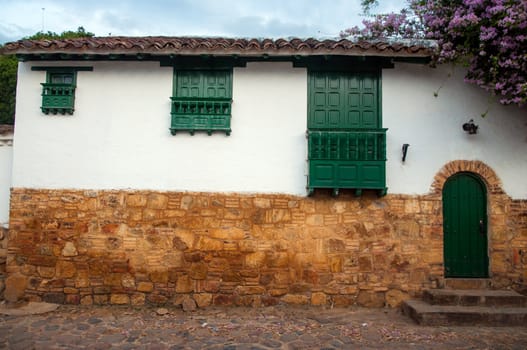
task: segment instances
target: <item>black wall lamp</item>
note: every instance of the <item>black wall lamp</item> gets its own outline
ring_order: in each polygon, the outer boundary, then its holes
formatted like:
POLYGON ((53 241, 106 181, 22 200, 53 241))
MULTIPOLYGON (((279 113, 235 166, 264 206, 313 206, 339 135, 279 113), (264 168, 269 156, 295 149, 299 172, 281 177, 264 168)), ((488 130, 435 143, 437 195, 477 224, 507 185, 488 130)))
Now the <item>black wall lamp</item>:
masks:
POLYGON ((402 150, 402 162, 405 162, 407 154, 408 148, 410 145, 406 143, 404 145, 403 143, 402 150))
POLYGON ((469 122, 463 124, 462 129, 469 134, 477 134, 478 126, 479 125, 475 125, 473 119, 470 119, 469 122))

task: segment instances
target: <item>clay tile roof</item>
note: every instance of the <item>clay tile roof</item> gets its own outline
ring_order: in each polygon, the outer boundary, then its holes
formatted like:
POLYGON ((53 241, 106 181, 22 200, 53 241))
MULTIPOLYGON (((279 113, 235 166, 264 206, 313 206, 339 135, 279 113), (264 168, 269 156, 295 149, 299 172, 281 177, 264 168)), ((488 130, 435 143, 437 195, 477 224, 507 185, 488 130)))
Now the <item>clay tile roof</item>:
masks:
POLYGON ((265 39, 257 39, 202 37, 161 37, 100 37, 54 40, 22 40, 6 44, 0 53, 9 54, 80 54, 99 55, 120 54, 131 55, 135 54, 166 55, 174 54, 181 55, 229 55, 252 56, 264 55, 275 56, 301 55, 305 56, 314 55, 380 56, 423 57, 428 57, 432 55, 435 43, 427 41, 414 42, 410 41, 354 41, 346 39, 327 39, 323 40, 314 38, 304 39, 297 38, 265 39))

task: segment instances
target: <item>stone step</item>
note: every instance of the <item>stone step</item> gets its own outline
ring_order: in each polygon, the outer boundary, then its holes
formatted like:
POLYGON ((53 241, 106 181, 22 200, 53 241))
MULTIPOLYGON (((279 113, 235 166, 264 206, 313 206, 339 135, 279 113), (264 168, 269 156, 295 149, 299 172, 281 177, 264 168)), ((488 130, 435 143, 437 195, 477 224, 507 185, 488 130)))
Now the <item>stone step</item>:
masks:
POLYGON ((498 307, 500 308, 485 306, 468 306, 432 305, 420 300, 406 300, 402 305, 403 313, 407 315, 421 325, 430 326, 451 326, 455 325, 462 326, 525 326, 527 323, 527 308, 523 307, 498 307))
POLYGON ((488 289, 490 285, 490 279, 482 278, 445 278, 445 288, 450 289, 488 289))
POLYGON ((477 290, 433 289, 423 291, 423 300, 428 303, 434 305, 484 306, 501 307, 527 307, 527 297, 524 296, 512 290, 477 290))

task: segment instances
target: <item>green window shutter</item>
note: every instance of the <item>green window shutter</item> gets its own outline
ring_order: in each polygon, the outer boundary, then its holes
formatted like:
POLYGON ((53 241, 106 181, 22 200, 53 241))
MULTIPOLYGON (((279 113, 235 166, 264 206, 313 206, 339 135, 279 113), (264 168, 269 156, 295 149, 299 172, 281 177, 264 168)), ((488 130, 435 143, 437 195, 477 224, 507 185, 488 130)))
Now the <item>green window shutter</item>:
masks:
POLYGON ((364 189, 377 189, 381 194, 385 194, 386 129, 382 128, 380 101, 380 72, 331 72, 311 71, 309 75, 308 94, 308 159, 309 165, 308 188, 310 193, 316 188, 332 188, 335 194, 341 189, 355 189, 358 195, 364 189))
POLYGON ((309 88, 308 129, 354 129, 358 128, 373 129, 381 127, 378 86, 378 74, 366 72, 357 73, 314 72, 310 74, 309 88))
POLYGON ((42 93, 42 104, 41 109, 44 114, 52 113, 53 114, 73 114, 74 108, 76 83, 76 72, 73 70, 49 70, 47 72, 46 83, 41 84, 43 88, 42 93))
POLYGON ((178 131, 188 131, 193 135, 195 131, 206 131, 209 135, 214 131, 222 131, 229 135, 231 131, 230 125, 231 115, 232 89, 232 70, 176 70, 174 80, 174 96, 171 98, 172 102, 171 117, 171 132, 174 136, 178 131))

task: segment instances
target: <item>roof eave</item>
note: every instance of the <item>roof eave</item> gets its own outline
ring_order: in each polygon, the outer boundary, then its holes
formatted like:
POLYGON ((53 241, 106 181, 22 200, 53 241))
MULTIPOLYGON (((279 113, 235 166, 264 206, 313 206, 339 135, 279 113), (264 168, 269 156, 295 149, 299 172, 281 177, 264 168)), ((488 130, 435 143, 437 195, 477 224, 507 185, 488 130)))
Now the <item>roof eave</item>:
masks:
POLYGON ((365 57, 369 56, 376 57, 409 57, 422 58, 431 57, 432 53, 428 50, 419 48, 414 51, 407 49, 397 51, 395 50, 366 50, 358 49, 312 50, 282 50, 278 51, 258 50, 253 51, 241 50, 217 50, 213 51, 207 50, 198 50, 194 49, 188 50, 180 50, 176 51, 172 50, 155 51, 117 50, 113 49, 109 50, 29 50, 19 49, 5 52, 5 54, 28 55, 78 55, 97 56, 124 55, 128 56, 141 55, 147 55, 155 57, 164 57, 173 55, 182 56, 201 56, 205 55, 217 57, 230 57, 234 56, 243 57, 260 57, 264 56, 273 57, 284 57, 297 56, 301 57, 318 56, 352 56, 365 57))

